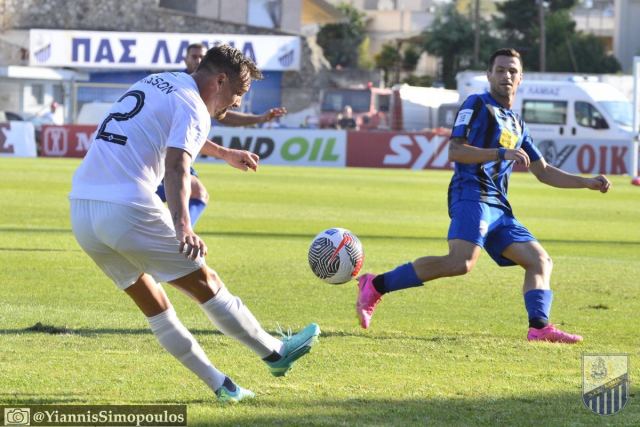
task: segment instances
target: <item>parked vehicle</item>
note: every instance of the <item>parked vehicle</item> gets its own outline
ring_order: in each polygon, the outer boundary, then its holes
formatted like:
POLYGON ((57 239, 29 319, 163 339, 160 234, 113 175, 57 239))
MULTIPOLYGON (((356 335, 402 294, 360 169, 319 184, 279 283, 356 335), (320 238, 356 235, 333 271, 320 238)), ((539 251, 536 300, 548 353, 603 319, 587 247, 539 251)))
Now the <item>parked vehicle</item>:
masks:
POLYGON ((388 117, 391 93, 391 89, 386 89, 376 88, 369 85, 367 87, 359 88, 331 88, 324 91, 322 98, 320 116, 320 128, 336 128, 338 117, 346 106, 350 106, 358 129, 370 129, 389 128, 389 119, 388 117))
POLYGON ((405 84, 394 86, 391 104, 391 129, 401 131, 418 131, 443 127, 451 127, 458 108, 459 95, 457 91, 441 88, 412 86, 405 84), (454 111, 446 115, 447 108, 454 111))

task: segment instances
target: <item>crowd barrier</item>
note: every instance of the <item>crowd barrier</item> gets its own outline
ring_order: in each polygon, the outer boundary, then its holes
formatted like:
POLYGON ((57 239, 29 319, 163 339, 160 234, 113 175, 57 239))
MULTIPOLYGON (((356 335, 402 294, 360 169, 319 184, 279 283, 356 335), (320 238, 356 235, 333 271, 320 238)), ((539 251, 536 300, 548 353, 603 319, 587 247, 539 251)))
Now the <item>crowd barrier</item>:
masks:
MULTIPOLYGON (((448 160, 448 133, 445 129, 427 132, 355 131, 312 129, 275 129, 216 127, 211 130, 210 139, 226 147, 251 150, 260 156, 261 164, 309 166, 424 169, 451 169, 452 165, 448 160)), ((590 174, 630 175, 630 156, 631 142, 623 140, 559 140, 543 140, 537 143, 547 162, 568 172, 590 174)), ((96 126, 66 125, 62 126, 43 126, 42 135, 41 155, 47 157, 83 157, 92 141, 96 126)), ((5 154, 13 148, 13 155, 26 155, 33 152, 33 142, 9 143, 6 135, 10 135, 12 142, 23 138, 26 142, 28 131, 12 121, 10 125, 2 124, 4 135, 0 132, 0 153, 5 154)), ((198 161, 215 162, 220 160, 200 157, 198 161)))

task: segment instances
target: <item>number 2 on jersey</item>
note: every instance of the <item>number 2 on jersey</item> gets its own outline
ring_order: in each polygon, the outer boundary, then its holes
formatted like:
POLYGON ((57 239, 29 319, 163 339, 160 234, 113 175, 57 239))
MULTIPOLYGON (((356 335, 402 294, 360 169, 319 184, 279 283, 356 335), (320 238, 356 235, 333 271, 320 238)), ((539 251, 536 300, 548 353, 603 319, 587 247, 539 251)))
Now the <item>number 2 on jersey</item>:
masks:
POLYGON ((110 113, 102 123, 97 133, 96 138, 120 145, 125 145, 128 139, 127 136, 108 132, 105 129, 111 120, 122 121, 130 119, 140 112, 144 104, 145 94, 139 90, 134 90, 126 93, 117 101, 118 103, 131 96, 135 99, 135 105, 130 111, 122 113, 110 113))

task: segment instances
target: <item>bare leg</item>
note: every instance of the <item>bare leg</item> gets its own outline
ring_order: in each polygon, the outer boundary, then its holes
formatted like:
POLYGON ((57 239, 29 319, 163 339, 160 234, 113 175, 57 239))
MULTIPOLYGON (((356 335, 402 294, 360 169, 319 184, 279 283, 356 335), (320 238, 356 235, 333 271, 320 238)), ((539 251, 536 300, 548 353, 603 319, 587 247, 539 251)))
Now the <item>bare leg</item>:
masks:
POLYGON ((134 284, 124 290, 132 299, 145 316, 150 317, 160 314, 170 308, 171 304, 163 288, 157 284, 153 278, 146 274, 142 274, 134 284))
POLYGON ((509 245, 505 250, 502 255, 511 260, 525 269, 525 277, 523 287, 523 294, 534 289, 550 290, 550 281, 553 265, 552 260, 542 246, 536 241, 529 242, 520 242, 509 245))
POLYGON ((419 258, 413 263, 417 276, 424 282, 444 277, 463 275, 471 271, 477 262, 481 253, 481 247, 470 242, 458 239, 449 240, 449 253, 444 256, 431 256, 419 258))

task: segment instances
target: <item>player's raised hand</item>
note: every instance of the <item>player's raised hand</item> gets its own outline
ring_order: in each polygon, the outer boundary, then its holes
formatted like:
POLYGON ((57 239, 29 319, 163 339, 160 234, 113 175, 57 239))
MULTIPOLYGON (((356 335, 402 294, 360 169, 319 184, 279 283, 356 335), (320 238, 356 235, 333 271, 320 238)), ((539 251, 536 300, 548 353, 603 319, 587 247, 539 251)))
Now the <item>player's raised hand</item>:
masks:
POLYGON ((592 178, 587 179, 587 188, 600 191, 602 193, 608 192, 611 187, 611 184, 607 177, 603 175, 599 175, 592 178))
POLYGON ((282 107, 275 107, 277 108, 272 108, 270 109, 262 115, 263 119, 263 122, 267 122, 279 117, 281 117, 287 114, 287 112, 286 108, 282 107))
POLYGON ((229 149, 225 155, 224 160, 230 165, 234 167, 243 171, 247 171, 249 169, 256 171, 258 166, 259 160, 259 156, 256 154, 246 150, 229 149))
POLYGON ((505 160, 513 160, 518 164, 523 165, 528 168, 530 164, 530 159, 526 152, 521 148, 517 149, 507 149, 504 156, 505 160))
POLYGON ((205 257, 208 252, 208 248, 202 239, 191 229, 182 229, 178 227, 176 229, 176 238, 180 243, 179 248, 179 252, 184 254, 188 258, 195 260, 198 256, 205 257))

